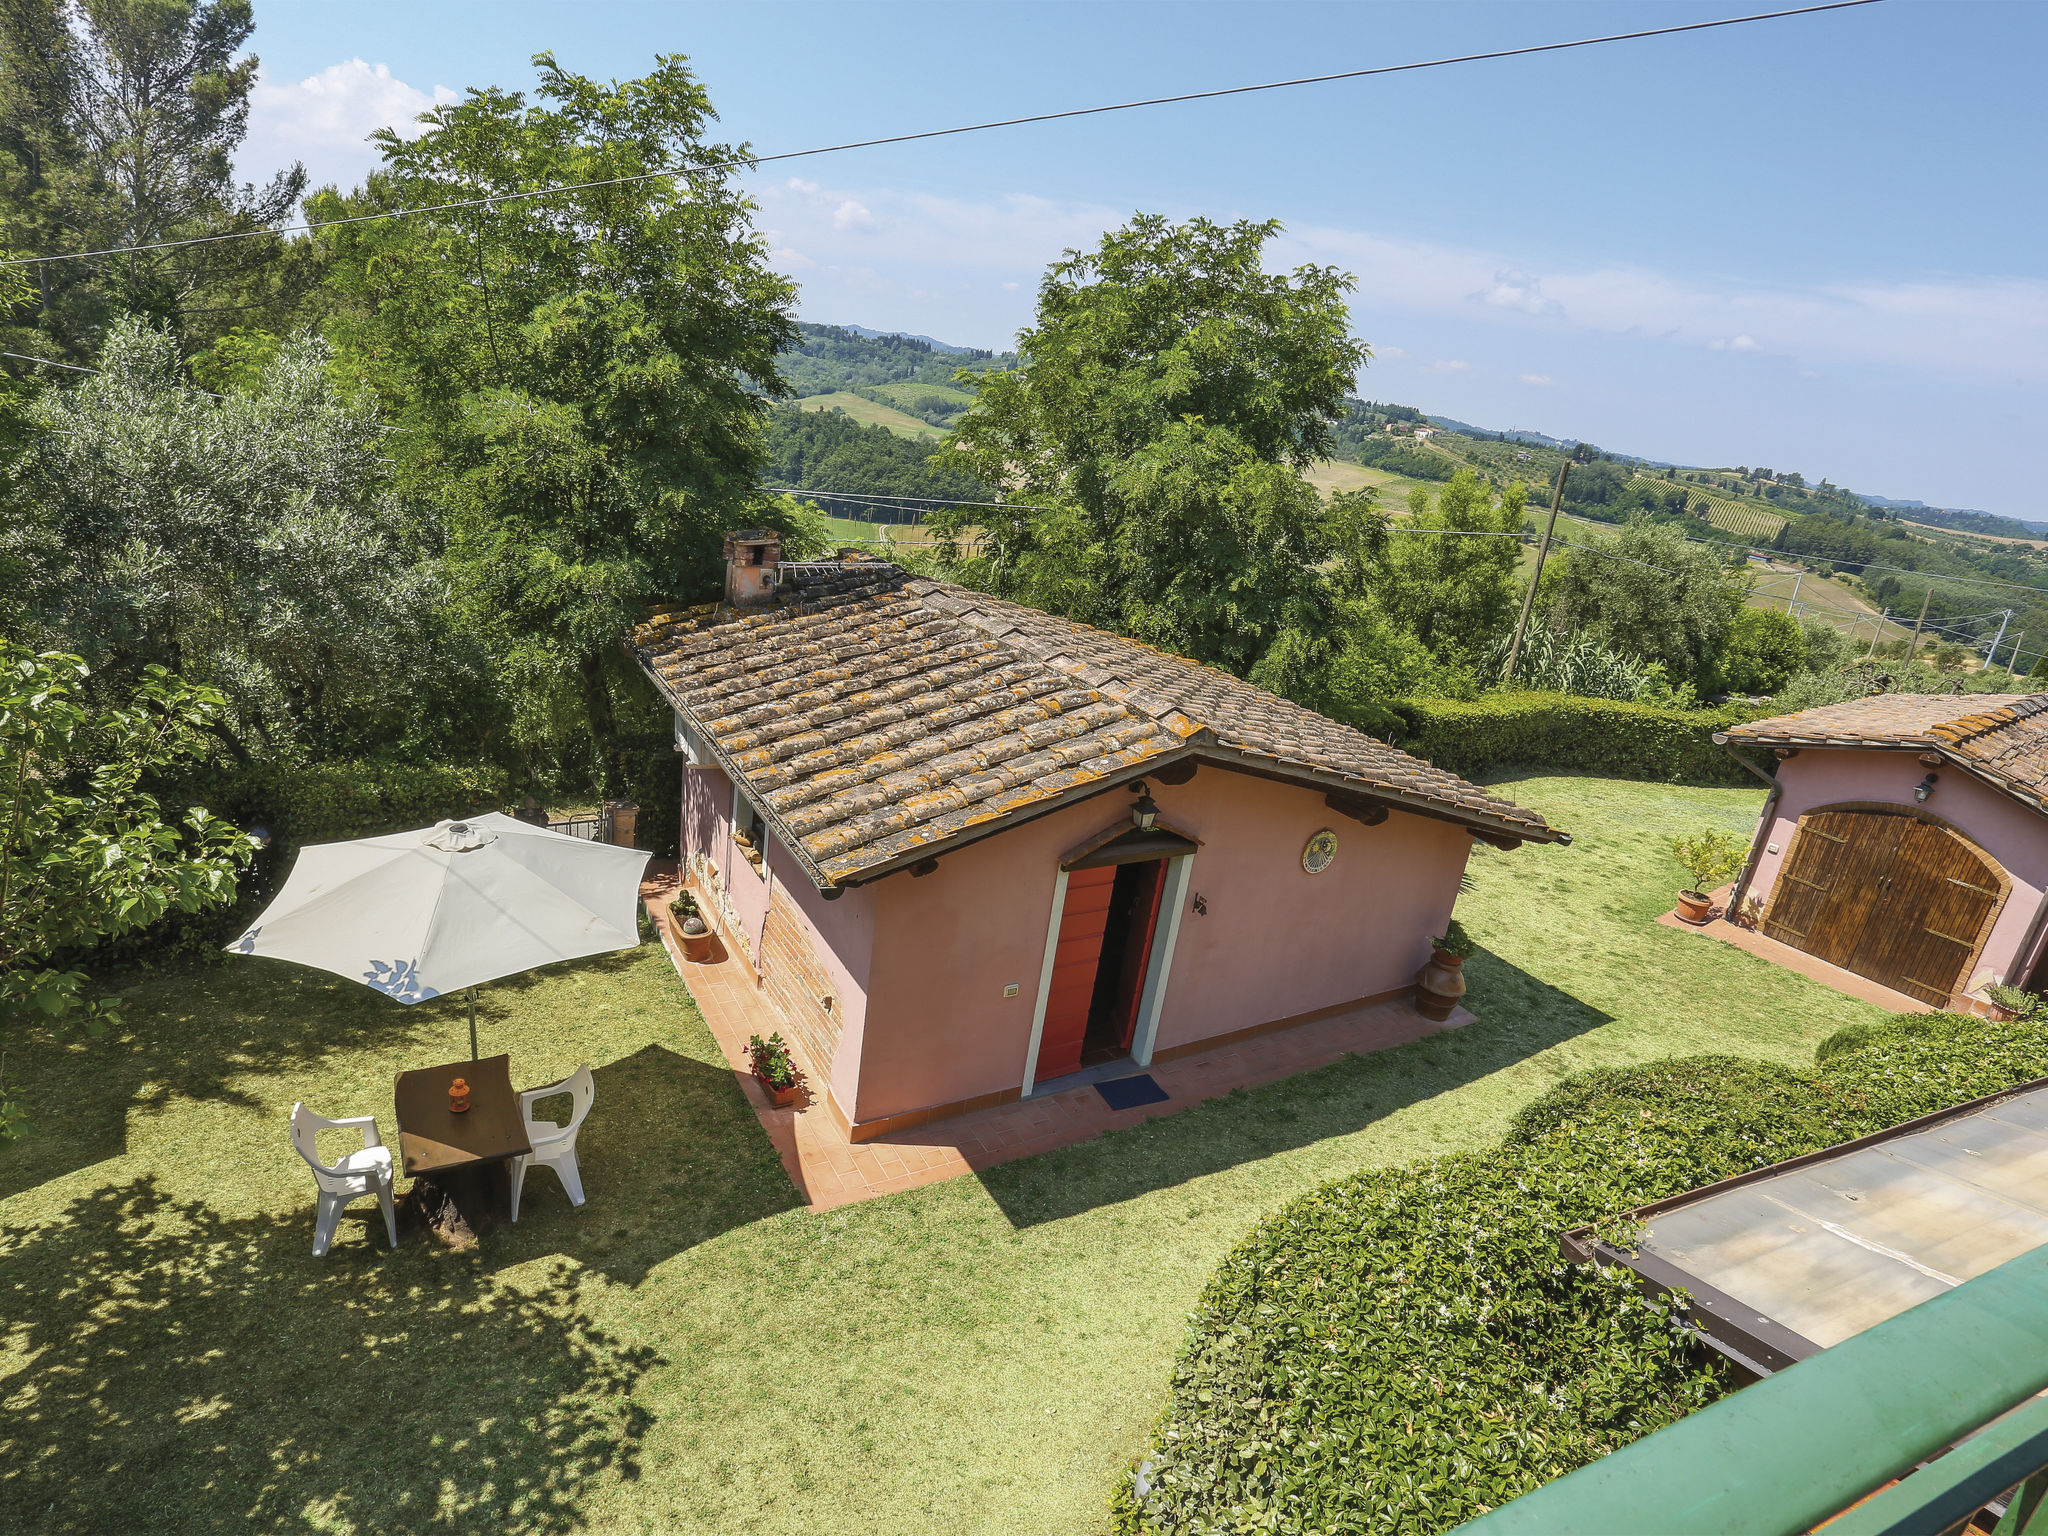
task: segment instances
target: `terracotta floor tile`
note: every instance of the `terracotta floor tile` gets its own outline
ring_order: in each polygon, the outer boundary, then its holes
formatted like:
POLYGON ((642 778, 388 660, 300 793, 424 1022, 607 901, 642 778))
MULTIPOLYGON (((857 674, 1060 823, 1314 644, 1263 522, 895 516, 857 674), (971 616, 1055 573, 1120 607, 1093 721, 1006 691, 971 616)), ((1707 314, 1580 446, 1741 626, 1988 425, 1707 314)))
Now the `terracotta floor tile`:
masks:
MULTIPOLYGON (((814 1212, 939 1181, 1167 1115, 1238 1088, 1269 1082, 1337 1060, 1347 1054, 1388 1048, 1471 1021, 1461 1009, 1449 1026, 1431 1025, 1404 1003, 1386 1004, 1183 1059, 1151 1071, 1170 1099, 1164 1103, 1113 1112, 1092 1087, 1065 1090, 1058 1095, 1001 1105, 873 1142, 852 1144, 825 1102, 822 1089, 793 1109, 773 1110, 746 1068, 746 1037, 783 1031, 784 1024, 751 968, 734 954, 703 964, 683 962, 664 931, 664 945, 790 1176, 814 1212)), ((674 894, 673 866, 653 865, 645 891, 654 910, 674 894)), ((806 1084, 820 1085, 827 1079, 793 1042, 791 1055, 806 1084)))

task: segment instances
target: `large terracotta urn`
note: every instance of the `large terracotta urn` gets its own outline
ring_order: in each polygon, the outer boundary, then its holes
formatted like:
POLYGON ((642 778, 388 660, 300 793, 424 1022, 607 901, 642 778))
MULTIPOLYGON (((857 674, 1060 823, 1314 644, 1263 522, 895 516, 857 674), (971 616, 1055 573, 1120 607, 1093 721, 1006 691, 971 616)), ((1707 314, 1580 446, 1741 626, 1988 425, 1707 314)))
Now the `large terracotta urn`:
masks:
POLYGON ((1431 1022, 1447 1022, 1468 986, 1462 972, 1463 957, 1449 955, 1437 949, 1418 977, 1416 1007, 1431 1022))

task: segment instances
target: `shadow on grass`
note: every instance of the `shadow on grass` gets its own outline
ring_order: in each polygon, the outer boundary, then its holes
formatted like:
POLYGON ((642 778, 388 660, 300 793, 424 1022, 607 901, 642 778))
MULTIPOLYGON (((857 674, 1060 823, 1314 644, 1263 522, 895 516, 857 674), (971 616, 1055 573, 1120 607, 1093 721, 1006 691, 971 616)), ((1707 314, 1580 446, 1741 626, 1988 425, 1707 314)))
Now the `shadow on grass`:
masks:
POLYGON ((1459 1087, 1612 1021, 1610 1016, 1480 948, 1466 964, 1472 991, 1484 1012, 1472 1025, 1391 1049, 1359 1055, 1261 1087, 1231 1093, 1081 1144, 990 1168, 978 1176, 1014 1227, 1022 1228, 1054 1221, 1358 1130, 1390 1114, 1459 1087))
MULTIPOLYGON (((126 1151, 128 1117, 186 1100, 261 1110, 264 1102, 235 1081, 259 1075, 299 1074, 335 1059, 416 1041, 419 1066, 467 1057, 467 1005, 459 995, 408 1006, 331 973, 262 957, 236 957, 216 965, 101 977, 100 991, 118 987, 127 1024, 100 1039, 29 1032, 11 1044, 6 1081, 27 1106, 39 1133, 0 1150, 0 1200, 126 1151)), ((593 976, 611 975, 635 963, 640 950, 547 966, 480 988, 477 1025, 484 1054, 492 1053, 491 1027, 512 1017, 516 1002, 531 988, 572 968, 593 976)), ((360 1112, 378 1112, 389 1125, 389 1099, 360 1112)))
POLYGON ((10 1346, 22 1365, 6 1378, 6 1413, 0 1416, 0 1528, 21 1535, 146 1529, 564 1532, 586 1524, 585 1501, 599 1480, 636 1478, 649 1415, 633 1399, 642 1377, 664 1362, 650 1349, 625 1345, 594 1319, 583 1292, 596 1282, 566 1262, 535 1266, 507 1284, 494 1283, 479 1264, 417 1248, 391 1253, 345 1236, 327 1261, 310 1258, 307 1219, 233 1214, 166 1195, 146 1176, 78 1198, 47 1224, 0 1232, 0 1285, 10 1346))
POLYGON ((480 1238, 480 1251, 492 1265, 517 1265, 548 1254, 567 1255, 621 1283, 636 1285, 662 1260, 728 1230, 805 1204, 729 1068, 713 1066, 654 1044, 593 1071, 597 1095, 579 1136, 577 1153, 587 1204, 573 1208, 554 1171, 536 1163, 527 1171, 519 1223, 490 1226, 480 1238))

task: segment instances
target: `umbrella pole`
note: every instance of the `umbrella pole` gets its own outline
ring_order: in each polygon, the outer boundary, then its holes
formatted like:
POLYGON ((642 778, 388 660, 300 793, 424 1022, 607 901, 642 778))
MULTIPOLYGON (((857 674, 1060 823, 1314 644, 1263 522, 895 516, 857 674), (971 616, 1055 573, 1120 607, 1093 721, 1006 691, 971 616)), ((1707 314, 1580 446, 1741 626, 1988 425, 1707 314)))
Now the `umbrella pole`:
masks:
POLYGON ((472 986, 467 989, 469 1030, 472 1056, 473 1061, 479 1059, 476 1026, 476 988, 472 986))

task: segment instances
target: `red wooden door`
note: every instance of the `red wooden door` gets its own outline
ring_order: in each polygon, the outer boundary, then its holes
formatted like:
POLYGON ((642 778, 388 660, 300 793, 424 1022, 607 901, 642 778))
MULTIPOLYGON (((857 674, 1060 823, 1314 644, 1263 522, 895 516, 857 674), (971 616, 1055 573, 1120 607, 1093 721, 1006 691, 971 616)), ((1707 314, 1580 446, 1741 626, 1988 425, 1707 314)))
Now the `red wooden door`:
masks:
POLYGON ((1035 1082, 1057 1077, 1079 1070, 1117 868, 1107 866, 1074 871, 1069 874, 1041 1036, 1035 1082))
POLYGON ((1161 860, 1139 865, 1145 884, 1136 894, 1117 992, 1117 1050, 1128 1051, 1133 1043, 1145 976, 1160 910, 1165 880, 1166 862, 1161 860))

